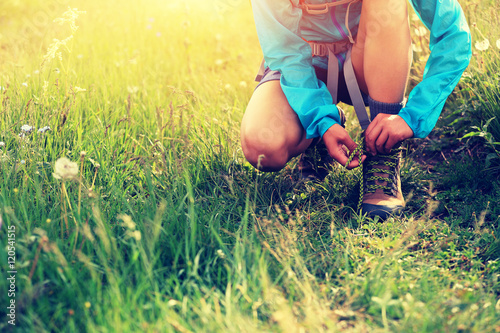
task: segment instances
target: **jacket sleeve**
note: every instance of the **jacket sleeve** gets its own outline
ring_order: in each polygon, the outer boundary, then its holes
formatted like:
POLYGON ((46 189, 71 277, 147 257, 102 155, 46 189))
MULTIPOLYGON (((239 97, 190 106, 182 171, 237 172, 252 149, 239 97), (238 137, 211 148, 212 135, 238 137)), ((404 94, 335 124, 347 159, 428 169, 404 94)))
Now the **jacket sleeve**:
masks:
POLYGON ((279 71, 282 75, 280 81, 282 89, 291 107, 297 114, 301 123, 305 129, 307 138, 312 138, 321 136, 333 125, 340 122, 339 114, 336 106, 332 104, 332 98, 325 84, 317 78, 312 63, 311 47, 300 36, 300 21, 303 11, 298 7, 298 0, 252 0, 252 7, 258 36, 266 64, 270 69, 279 71))
POLYGON ((435 126, 446 100, 458 83, 471 58, 471 38, 470 31, 463 12, 457 0, 411 0, 410 2, 424 24, 430 31, 430 54, 424 70, 423 79, 411 92, 406 105, 399 114, 406 122, 414 132, 414 137, 423 138, 427 136, 435 126))

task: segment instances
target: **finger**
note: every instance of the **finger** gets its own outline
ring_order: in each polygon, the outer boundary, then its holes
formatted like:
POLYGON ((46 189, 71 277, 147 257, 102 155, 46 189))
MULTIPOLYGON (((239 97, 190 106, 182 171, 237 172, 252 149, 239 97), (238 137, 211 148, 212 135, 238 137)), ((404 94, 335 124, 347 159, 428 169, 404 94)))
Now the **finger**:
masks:
POLYGON ((375 145, 377 153, 381 153, 384 154, 386 153, 385 149, 385 145, 389 137, 387 131, 382 131, 379 135, 375 143, 375 145))
POLYGON ((342 146, 338 146, 336 147, 330 151, 330 156, 334 159, 340 164, 344 166, 347 164, 348 160, 348 156, 346 152, 342 149, 342 146))
POLYGON ((365 142, 367 151, 373 155, 376 155, 377 151, 375 144, 382 130, 381 126, 375 126, 371 131, 370 133, 365 133, 365 142))
POLYGON ((385 144, 385 148, 386 154, 390 153, 392 149, 399 141, 395 136, 389 136, 385 144))

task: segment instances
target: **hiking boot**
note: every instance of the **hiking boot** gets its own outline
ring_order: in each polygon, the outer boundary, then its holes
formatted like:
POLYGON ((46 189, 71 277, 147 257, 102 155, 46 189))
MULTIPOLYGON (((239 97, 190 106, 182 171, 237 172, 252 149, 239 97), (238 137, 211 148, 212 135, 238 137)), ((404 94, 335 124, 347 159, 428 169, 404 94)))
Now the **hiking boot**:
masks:
POLYGON ((401 213, 405 205, 401 189, 400 170, 401 143, 393 148, 390 154, 378 154, 375 156, 368 155, 363 165, 363 199, 361 207, 362 213, 372 217, 378 216, 385 219, 391 215, 401 213))
MULTIPOLYGON (((301 156, 298 164, 298 168, 300 173, 300 178, 306 181, 323 181, 327 176, 334 161, 332 157, 329 154, 326 146, 321 138, 315 138, 311 144, 301 156)), ((346 118, 342 109, 337 106, 339 113, 342 127, 345 127, 346 118)))

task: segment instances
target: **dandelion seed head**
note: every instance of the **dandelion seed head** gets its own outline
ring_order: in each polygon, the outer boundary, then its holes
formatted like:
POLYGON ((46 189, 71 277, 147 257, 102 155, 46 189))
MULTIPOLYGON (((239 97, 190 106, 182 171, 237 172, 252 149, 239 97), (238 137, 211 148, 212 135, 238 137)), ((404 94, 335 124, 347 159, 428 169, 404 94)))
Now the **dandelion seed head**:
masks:
POLYGON ((490 44, 489 40, 488 39, 484 39, 484 40, 479 42, 479 41, 475 43, 475 48, 479 51, 485 51, 489 48, 490 44))
POLYGON ((53 177, 57 179, 63 179, 61 180, 69 179, 73 179, 77 176, 78 172, 78 167, 77 163, 70 161, 68 158, 64 157, 60 157, 55 163, 53 177))

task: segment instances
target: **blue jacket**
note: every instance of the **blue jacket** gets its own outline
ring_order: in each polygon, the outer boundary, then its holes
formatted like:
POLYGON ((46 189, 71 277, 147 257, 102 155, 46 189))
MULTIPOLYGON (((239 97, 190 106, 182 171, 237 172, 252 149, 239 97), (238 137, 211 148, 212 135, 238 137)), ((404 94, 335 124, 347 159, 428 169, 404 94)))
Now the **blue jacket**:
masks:
MULTIPOLYGON (((299 5, 299 0, 251 0, 257 32, 266 63, 269 69, 281 71, 281 87, 292 108, 297 114, 309 138, 321 136, 333 125, 340 122, 339 115, 325 84, 317 78, 312 64, 325 67, 326 63, 317 57, 312 58, 310 46, 304 41, 334 42, 346 40, 349 31, 356 36, 361 12, 362 2, 353 3, 349 9, 347 28, 345 24, 347 5, 333 6, 328 14, 314 15, 303 12, 299 5)), ((457 0, 409 0, 423 24, 430 30, 430 55, 426 64, 422 81, 410 92, 406 106, 398 113, 412 129, 415 137, 422 138, 427 136, 435 126, 447 98, 458 83, 471 58, 471 38, 469 28, 462 10, 457 0)), ((307 3, 316 4, 331 2, 323 0, 311 0, 307 3)))

